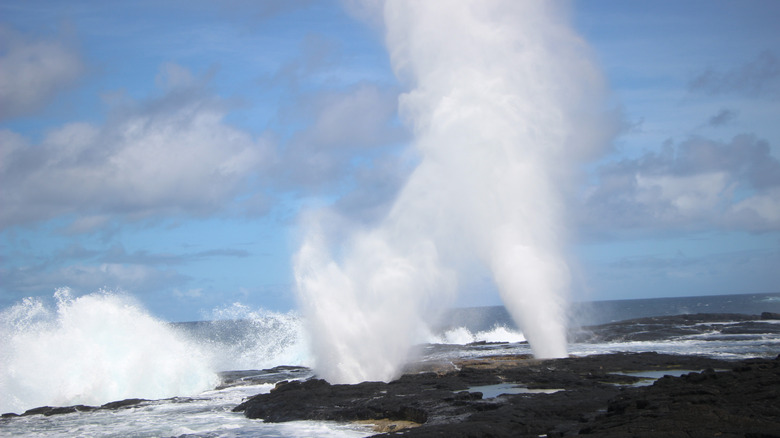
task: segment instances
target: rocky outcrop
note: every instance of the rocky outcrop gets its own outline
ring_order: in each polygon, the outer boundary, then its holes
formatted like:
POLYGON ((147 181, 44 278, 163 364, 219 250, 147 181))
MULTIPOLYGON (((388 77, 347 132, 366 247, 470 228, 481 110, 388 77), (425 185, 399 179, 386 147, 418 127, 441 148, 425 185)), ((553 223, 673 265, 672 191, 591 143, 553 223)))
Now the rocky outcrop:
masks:
POLYGON ((74 406, 56 407, 46 406, 30 409, 21 414, 9 413, 2 414, 2 418, 9 418, 21 416, 38 415, 48 416, 80 412, 86 412, 100 410, 114 410, 138 406, 150 400, 133 398, 107 403, 100 406, 72 405, 74 406))
POLYGON ((602 437, 646 436, 691 437, 727 436, 740 437, 780 437, 780 359, 743 361, 728 372, 717 372, 711 368, 699 373, 691 373, 678 377, 665 377, 644 388, 628 388, 609 401, 606 413, 597 417, 581 429, 581 433, 602 437))
POLYGON ((733 362, 700 357, 641 353, 619 353, 606 355, 539 361, 527 357, 509 356, 462 361, 456 370, 439 370, 405 375, 391 383, 369 382, 353 385, 332 385, 322 380, 281 382, 269 393, 250 398, 236 408, 250 418, 260 418, 267 422, 299 420, 380 421, 385 425, 395 422, 420 426, 395 432, 408 436, 482 437, 487 436, 569 436, 582 434, 596 436, 780 436, 780 360, 756 359, 733 362), (559 392, 510 394, 489 398, 470 387, 500 384, 505 388, 515 386, 531 389, 559 389, 559 392), (628 373, 637 371, 661 371, 683 375, 662 377, 652 384, 628 373))

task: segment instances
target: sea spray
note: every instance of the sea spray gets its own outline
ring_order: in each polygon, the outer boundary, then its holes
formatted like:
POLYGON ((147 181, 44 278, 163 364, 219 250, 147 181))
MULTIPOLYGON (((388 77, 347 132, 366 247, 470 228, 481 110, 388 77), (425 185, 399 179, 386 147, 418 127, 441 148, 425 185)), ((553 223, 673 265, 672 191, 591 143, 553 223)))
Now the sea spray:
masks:
POLYGON ((219 382, 216 373, 212 371, 207 354, 193 342, 183 337, 167 324, 152 317, 125 295, 100 292, 73 298, 66 288, 56 291, 56 309, 49 309, 40 300, 28 298, 0 313, 0 412, 19 412, 42 405, 63 406, 78 404, 97 405, 127 398, 144 398, 153 399, 192 395, 212 388, 219 382))
POLYGON ((295 274, 301 305, 307 317, 317 373, 322 377, 334 383, 358 382, 368 380, 389 380, 395 377, 408 358, 409 346, 422 338, 423 314, 432 311, 438 303, 431 301, 435 296, 453 288, 451 276, 439 266, 437 250, 429 240, 424 238, 411 242, 404 237, 411 230, 401 231, 393 227, 357 234, 345 245, 342 263, 333 261, 323 234, 317 226, 309 225, 309 234, 295 258, 295 274))
POLYGON ((330 224, 339 223, 329 212, 307 213, 302 224, 306 236, 295 258, 296 285, 303 310, 310 320, 317 371, 331 381, 387 380, 397 375, 416 334, 452 301, 459 275, 479 264, 493 276, 506 307, 539 357, 558 357, 566 355, 565 305, 571 277, 564 251, 566 243, 565 206, 577 164, 600 151, 605 130, 601 117, 603 82, 583 41, 572 31, 565 9, 558 3, 538 1, 453 1, 443 5, 436 2, 394 1, 384 3, 386 42, 397 77, 411 90, 399 98, 399 111, 414 132, 414 147, 420 159, 386 217, 372 229, 361 229, 329 240, 330 224))
POLYGON ((260 308, 254 309, 239 302, 217 308, 205 315, 206 321, 182 323, 176 325, 194 338, 202 348, 210 354, 214 366, 220 371, 260 369, 272 368, 280 365, 303 366, 311 366, 307 337, 301 317, 296 312, 279 313, 260 308))
POLYGON ((466 327, 459 327, 450 329, 438 335, 431 335, 427 342, 431 344, 443 344, 464 345, 472 343, 484 342, 491 343, 519 343, 527 340, 522 333, 504 326, 494 326, 493 329, 474 332, 466 327))

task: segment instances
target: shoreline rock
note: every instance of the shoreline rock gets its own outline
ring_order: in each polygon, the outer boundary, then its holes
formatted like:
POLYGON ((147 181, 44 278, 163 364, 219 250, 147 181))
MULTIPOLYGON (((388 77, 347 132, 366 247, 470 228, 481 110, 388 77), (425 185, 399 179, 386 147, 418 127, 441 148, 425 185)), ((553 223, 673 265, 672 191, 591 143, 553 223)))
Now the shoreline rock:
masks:
POLYGON ((10 418, 37 415, 51 416, 79 412, 88 412, 100 410, 115 410, 134 407, 150 401, 146 399, 131 398, 107 403, 100 406, 77 405, 58 407, 45 406, 28 409, 21 414, 11 413, 3 413, 0 418, 10 418))
MULTIPOLYGON (((356 385, 334 385, 315 379, 302 380, 311 375, 311 370, 300 367, 281 367, 258 371, 249 370, 224 372, 222 387, 279 382, 271 393, 250 398, 235 408, 251 418, 261 418, 269 422, 301 420, 327 420, 374 425, 375 431, 410 436, 546 436, 550 437, 579 435, 608 436, 667 436, 780 437, 780 357, 772 359, 721 360, 707 357, 650 353, 618 353, 539 361, 528 355, 502 355, 497 348, 496 356, 453 361, 413 363, 406 367, 403 377, 390 383, 366 382, 356 385), (651 382, 631 372, 654 371, 674 375, 651 382), (554 393, 534 393, 534 390, 561 390, 554 393), (513 393, 494 397, 495 390, 513 393)), ((780 319, 780 314, 766 312, 760 315, 699 314, 644 318, 576 329, 569 334, 577 342, 599 342, 656 340, 717 330, 728 335, 780 333, 780 326, 760 321, 780 319), (723 328, 724 321, 738 321, 723 328)), ((41 407, 27 410, 22 415, 50 415, 139 406, 153 401, 129 399, 98 406, 41 407)), ((2 418, 20 417, 10 412, 2 418)))
POLYGON ((404 375, 394 382, 365 382, 354 385, 332 385, 320 379, 281 382, 269 393, 250 398, 234 409, 250 418, 261 418, 267 422, 310 420, 392 424, 413 423, 416 427, 383 429, 389 434, 417 437, 439 436, 456 437, 489 436, 567 436, 583 434, 598 436, 745 436, 780 437, 780 359, 754 359, 730 361, 702 357, 645 353, 616 353, 603 355, 547 360, 537 360, 524 356, 502 356, 461 361, 456 364, 458 370, 432 371, 404 375), (531 389, 563 389, 559 392, 508 394, 489 399, 470 387, 509 384, 531 389), (644 381, 641 377, 625 373, 639 371, 667 371, 681 376, 665 376, 646 386, 634 386, 644 381))

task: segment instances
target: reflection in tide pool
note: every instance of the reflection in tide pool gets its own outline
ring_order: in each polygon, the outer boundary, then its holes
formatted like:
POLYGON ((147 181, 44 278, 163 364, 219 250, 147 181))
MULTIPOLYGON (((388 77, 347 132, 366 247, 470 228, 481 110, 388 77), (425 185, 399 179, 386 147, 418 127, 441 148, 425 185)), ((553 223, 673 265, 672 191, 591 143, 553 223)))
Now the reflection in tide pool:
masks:
POLYGON ((482 393, 484 399, 489 399, 498 397, 507 394, 550 394, 562 391, 564 389, 545 389, 529 388, 513 383, 503 383, 499 384, 478 386, 468 388, 468 392, 478 392, 482 393))

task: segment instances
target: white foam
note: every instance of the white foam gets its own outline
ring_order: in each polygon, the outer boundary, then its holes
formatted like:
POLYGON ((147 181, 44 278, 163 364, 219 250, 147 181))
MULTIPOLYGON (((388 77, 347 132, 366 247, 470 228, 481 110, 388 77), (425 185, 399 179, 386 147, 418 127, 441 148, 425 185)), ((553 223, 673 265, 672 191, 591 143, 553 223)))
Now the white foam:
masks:
POLYGON ((360 437, 375 434, 370 429, 347 423, 300 421, 281 423, 269 423, 247 418, 241 413, 232 412, 232 408, 249 396, 267 392, 275 385, 264 385, 232 387, 227 389, 207 391, 190 400, 164 400, 128 409, 59 415, 55 417, 46 417, 39 415, 9 419, 2 425, 0 436, 51 437, 137 437, 194 435, 199 436, 240 437, 360 437))
POLYGON ((755 338, 722 339, 681 337, 673 340, 655 341, 612 342, 606 343, 582 343, 570 344, 569 349, 571 356, 581 356, 622 352, 654 352, 666 354, 697 355, 728 359, 736 359, 754 357, 775 357, 780 346, 780 338, 773 336, 762 337, 755 338))
POLYGON ((195 343, 171 329, 169 325, 152 317, 126 296, 101 291, 74 299, 66 288, 55 292, 56 309, 47 308, 41 300, 27 299, 0 314, 0 349, 3 353, 0 359, 0 412, 18 412, 43 405, 62 406, 78 404, 97 405, 127 398, 159 399, 168 397, 192 395, 213 387, 218 383, 218 377, 210 365, 208 355, 195 343))
POLYGON ((211 330, 218 332, 226 332, 227 339, 198 340, 213 356, 213 362, 219 370, 265 369, 281 365, 302 366, 312 366, 307 337, 301 317, 295 312, 281 313, 260 309, 253 309, 238 302, 231 305, 216 309, 209 315, 211 330), (237 321, 242 328, 241 333, 229 333, 237 321))
POLYGON ((521 332, 510 329, 504 326, 497 326, 490 330, 474 332, 465 327, 460 327, 448 330, 440 335, 431 335, 428 341, 429 343, 442 344, 464 345, 477 342, 500 343, 517 343, 526 341, 524 336, 521 332))

